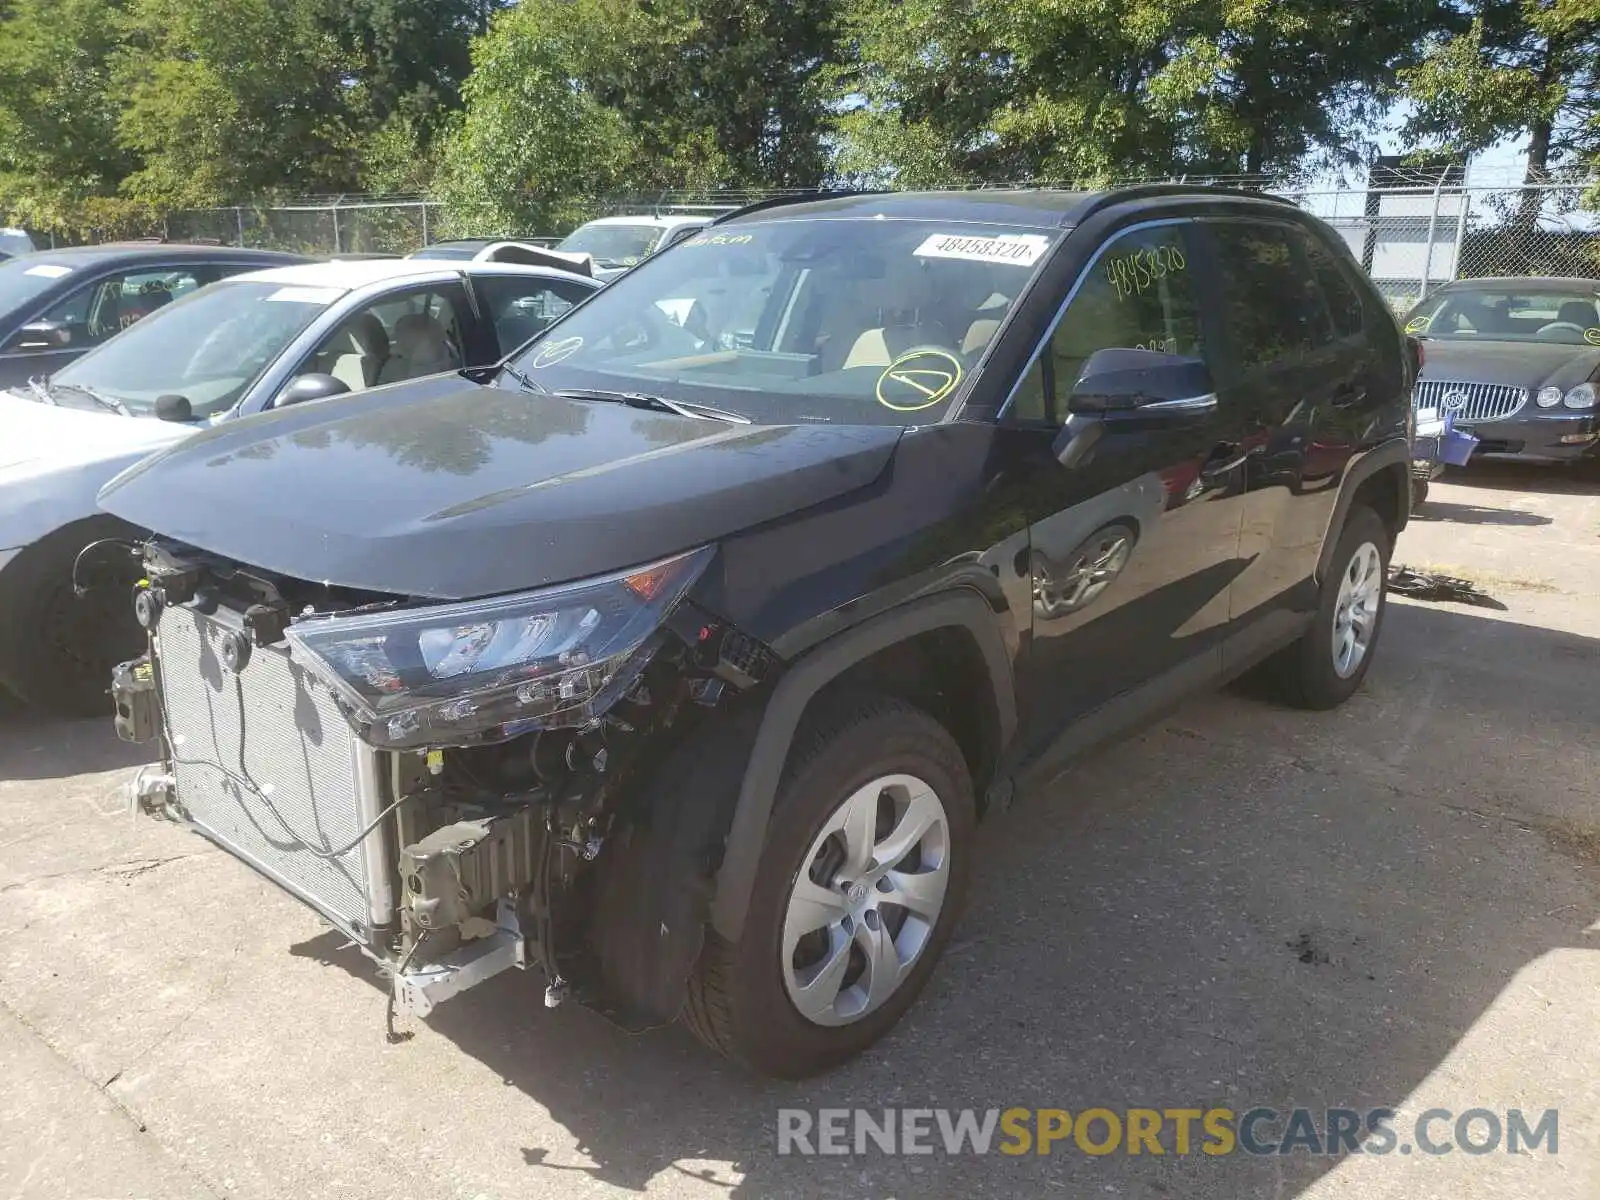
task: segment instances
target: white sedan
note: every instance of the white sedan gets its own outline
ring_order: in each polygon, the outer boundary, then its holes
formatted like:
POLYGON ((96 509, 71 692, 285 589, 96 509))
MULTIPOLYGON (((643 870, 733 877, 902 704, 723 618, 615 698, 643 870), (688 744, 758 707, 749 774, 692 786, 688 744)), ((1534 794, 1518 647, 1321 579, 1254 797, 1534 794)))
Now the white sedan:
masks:
POLYGON ((314 263, 247 273, 207 286, 159 310, 45 380, 0 393, 0 684, 30 703, 62 713, 93 714, 105 710, 110 667, 136 653, 143 637, 129 614, 134 561, 115 541, 138 535, 95 509, 95 497, 102 484, 148 453, 209 424, 290 404, 496 362, 600 287, 595 280, 571 271, 507 263, 385 259, 314 263))

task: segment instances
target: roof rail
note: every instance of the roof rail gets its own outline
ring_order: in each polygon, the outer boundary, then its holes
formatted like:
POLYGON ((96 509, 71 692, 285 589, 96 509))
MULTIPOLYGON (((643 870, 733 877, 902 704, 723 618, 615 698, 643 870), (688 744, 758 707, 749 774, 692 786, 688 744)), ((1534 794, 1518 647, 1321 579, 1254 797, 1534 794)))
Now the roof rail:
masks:
POLYGON ((887 194, 890 189, 822 189, 814 191, 769 197, 734 209, 715 218, 710 224, 716 225, 737 217, 791 204, 806 203, 854 196, 887 194))
POLYGON ((695 204, 691 203, 683 204, 673 203, 671 204, 659 204, 653 207, 652 211, 653 215, 676 214, 689 214, 709 212, 721 213, 735 210, 739 206, 732 204, 695 204))
POLYGON ((1294 208, 1298 208, 1292 200, 1269 193, 1232 188, 1171 182, 1161 182, 1113 188, 1090 196, 1083 204, 1064 216, 1062 226, 1081 224, 1093 215, 1111 206, 1137 200, 1167 196, 1206 196, 1245 197, 1294 208))

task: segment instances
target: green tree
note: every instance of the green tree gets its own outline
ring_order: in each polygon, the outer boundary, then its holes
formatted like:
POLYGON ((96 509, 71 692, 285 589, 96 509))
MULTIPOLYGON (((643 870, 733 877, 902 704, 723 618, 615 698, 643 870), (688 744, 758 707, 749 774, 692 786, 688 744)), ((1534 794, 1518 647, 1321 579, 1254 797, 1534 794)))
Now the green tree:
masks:
POLYGON ((52 225, 76 200, 113 191, 121 178, 139 164, 136 156, 117 142, 118 98, 111 86, 108 59, 115 49, 120 5, 112 0, 16 0, 0 11, 0 200, 16 217, 37 225, 52 225))
POLYGON ((608 54, 627 55, 641 17, 634 5, 618 0, 524 0, 496 16, 472 50, 473 69, 464 86, 465 113, 448 138, 438 186, 456 221, 454 232, 542 234, 584 218, 588 200, 618 187, 640 155, 640 144, 621 112, 602 103, 585 77, 608 54))
POLYGON ((852 55, 833 80, 840 106, 841 170, 859 178, 888 177, 919 185, 978 181, 1101 180, 1155 173, 1285 173, 1306 170, 1318 160, 1359 158, 1394 71, 1410 59, 1418 38, 1441 14, 1441 0, 1375 0, 1355 6, 1343 0, 1132 0, 1124 6, 1081 0, 850 0, 843 23, 852 55))
MULTIPOLYGON (((1454 10, 1465 26, 1457 32, 1431 38, 1423 62, 1401 74, 1405 92, 1415 109, 1406 132, 1461 153, 1477 152, 1509 137, 1527 137, 1526 183, 1543 183, 1554 170, 1600 151, 1600 0, 1465 0, 1454 10)), ((1541 193, 1531 188, 1525 191, 1518 209, 1520 222, 1532 224, 1540 208, 1541 193)))
POLYGON ((322 0, 130 0, 122 43, 113 60, 114 81, 127 100, 117 122, 120 145, 139 156, 143 165, 122 182, 130 196, 175 206, 202 206, 276 194, 354 190, 359 184, 351 64, 325 20, 322 0))

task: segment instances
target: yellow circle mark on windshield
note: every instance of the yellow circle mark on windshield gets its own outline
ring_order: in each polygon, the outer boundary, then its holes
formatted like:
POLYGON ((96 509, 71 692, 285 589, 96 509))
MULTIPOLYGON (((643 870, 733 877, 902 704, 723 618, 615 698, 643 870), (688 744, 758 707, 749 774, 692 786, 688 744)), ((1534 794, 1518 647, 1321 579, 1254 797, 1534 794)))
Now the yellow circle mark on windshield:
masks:
POLYGON ((584 339, 578 335, 555 341, 541 347, 536 353, 530 364, 534 368, 541 368, 556 364, 569 357, 583 346, 584 339))
POLYGON ((950 396, 961 381, 963 372, 959 360, 947 352, 930 349, 919 349, 904 354, 892 362, 878 378, 875 393, 878 402, 893 411, 914 412, 933 407, 950 396))
POLYGON ((1431 324, 1431 317, 1425 316, 1414 317, 1406 326, 1404 331, 1408 334, 1414 334, 1426 332, 1431 324))
POLYGON ((1600 346, 1600 328, 1592 327, 1585 330, 1584 335, 1585 341, 1589 344, 1595 346, 1600 346))

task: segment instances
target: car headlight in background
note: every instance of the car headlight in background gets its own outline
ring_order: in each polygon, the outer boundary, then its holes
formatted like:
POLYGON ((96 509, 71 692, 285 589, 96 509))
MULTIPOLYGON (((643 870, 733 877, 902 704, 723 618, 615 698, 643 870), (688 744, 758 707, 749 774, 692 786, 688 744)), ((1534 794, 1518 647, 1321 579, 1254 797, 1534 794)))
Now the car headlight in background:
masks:
POLYGON ((1565 393, 1563 400, 1565 407, 1578 410, 1596 407, 1597 393, 1596 384, 1589 382, 1585 382, 1574 387, 1565 393))
POLYGON ((1539 391, 1536 397, 1537 406, 1543 408, 1550 408, 1558 406, 1562 402, 1563 392, 1558 386, 1546 386, 1539 391))
POLYGON ((287 635, 294 660, 334 690, 362 739, 383 749, 406 749, 483 740, 509 724, 522 728, 579 723, 598 713, 632 683, 647 661, 650 637, 707 566, 713 551, 707 547, 621 573, 495 599, 376 613, 309 618, 290 625, 287 635))

